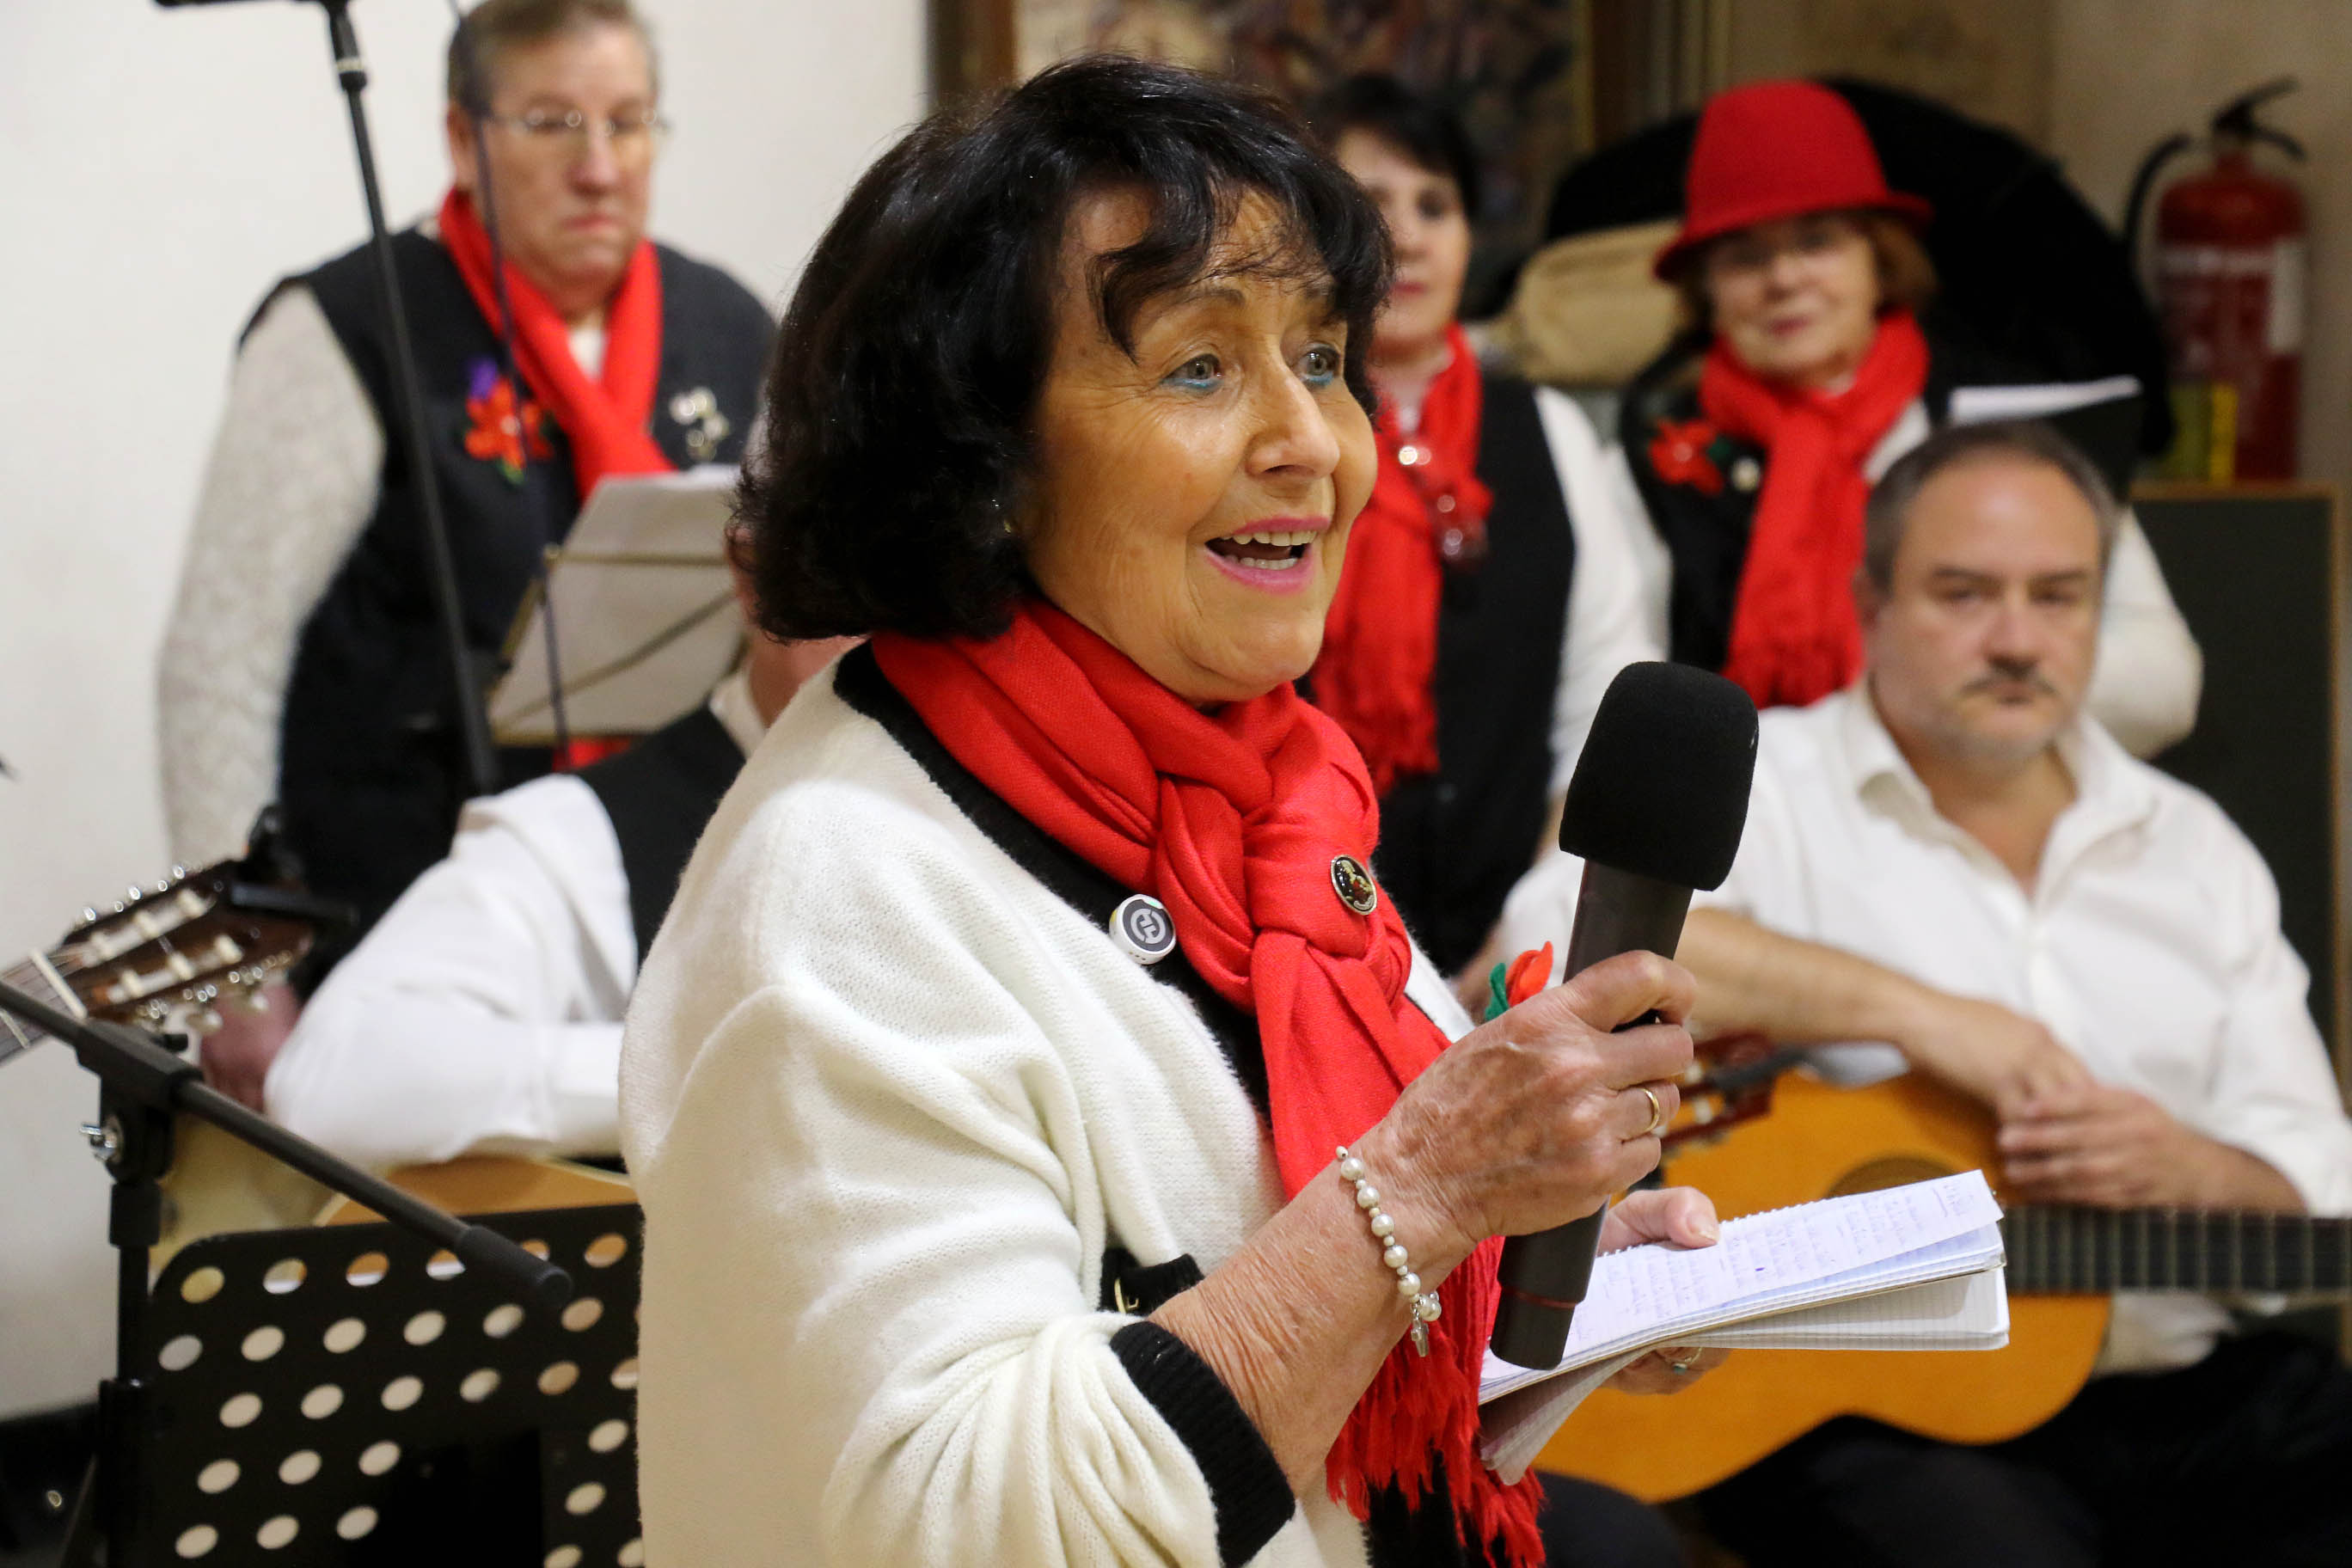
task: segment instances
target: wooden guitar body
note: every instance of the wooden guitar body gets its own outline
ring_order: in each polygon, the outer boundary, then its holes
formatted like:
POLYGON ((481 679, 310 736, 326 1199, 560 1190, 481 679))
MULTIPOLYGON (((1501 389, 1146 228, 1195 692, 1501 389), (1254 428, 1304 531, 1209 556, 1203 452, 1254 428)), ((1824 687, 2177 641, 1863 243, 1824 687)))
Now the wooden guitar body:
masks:
MULTIPOLYGON (((381 1216, 206 1123, 184 1115, 174 1119, 174 1165, 161 1180, 165 1198, 163 1233, 151 1254, 151 1268, 157 1274, 179 1248, 205 1237, 256 1230, 373 1222, 381 1216)), ((562 1159, 476 1155, 439 1163, 399 1167, 383 1173, 393 1185, 455 1215, 472 1215, 635 1202, 634 1189, 624 1176, 562 1159)))
MULTIPOLYGON (((1718 1482, 1837 1415, 1859 1414, 1943 1441, 1987 1443, 2022 1434, 2053 1415, 2087 1380, 2102 1346, 2110 1308, 2105 1295, 2011 1296, 2011 1343, 1998 1352, 1901 1352, 1740 1351, 1688 1391, 1672 1397, 1637 1396, 1601 1388, 1580 1405, 1538 1457, 1538 1468, 1606 1483, 1650 1502, 1681 1497, 1718 1482)), ((1706 1191, 1727 1219, 1840 1194, 1876 1189, 1971 1169, 1998 1170, 1990 1120, 1980 1109, 1912 1075, 1859 1089, 1836 1089, 1801 1073, 1780 1079, 1769 1116, 1735 1128, 1717 1141, 1669 1152, 1667 1180, 1706 1191)))

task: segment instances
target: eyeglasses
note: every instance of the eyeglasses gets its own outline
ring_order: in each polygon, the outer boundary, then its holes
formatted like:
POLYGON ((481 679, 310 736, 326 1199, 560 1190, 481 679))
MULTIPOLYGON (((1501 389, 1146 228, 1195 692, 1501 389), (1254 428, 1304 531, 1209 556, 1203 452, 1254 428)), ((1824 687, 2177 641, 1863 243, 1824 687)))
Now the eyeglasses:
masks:
POLYGON ((600 128, 616 160, 626 163, 648 159, 670 129, 669 122, 653 111, 595 119, 576 109, 565 111, 534 110, 520 116, 484 115, 483 121, 520 132, 530 148, 553 153, 559 150, 574 160, 587 153, 594 131, 600 128))

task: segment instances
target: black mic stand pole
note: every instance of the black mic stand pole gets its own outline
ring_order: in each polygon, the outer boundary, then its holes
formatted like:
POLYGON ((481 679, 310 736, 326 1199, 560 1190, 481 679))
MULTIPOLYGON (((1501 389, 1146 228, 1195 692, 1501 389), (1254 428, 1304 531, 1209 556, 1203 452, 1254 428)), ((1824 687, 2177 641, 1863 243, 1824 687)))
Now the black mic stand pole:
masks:
MULTIPOLYGON (((392 248, 363 101, 369 77, 349 15, 349 0, 317 0, 326 14, 333 66, 347 105, 370 224, 379 295, 390 340, 396 412, 404 435, 425 535, 428 572, 451 668, 467 796, 497 794, 499 779, 476 659, 467 637, 448 530, 434 465, 421 384, 392 248)), ((520 426, 521 407, 518 385, 515 416, 520 426)))
POLYGON ((116 1024, 73 1019, 1 983, 0 1011, 14 1015, 68 1045, 101 1084, 99 1121, 84 1130, 112 1179, 108 1240, 118 1251, 116 1374, 100 1384, 98 1447, 76 1504, 62 1568, 139 1568, 162 1560, 157 1542, 145 1539, 143 1453, 153 1387, 145 1329, 150 1292, 150 1251, 161 1236, 162 1195, 158 1182, 172 1165, 173 1113, 194 1115, 452 1252, 463 1265, 498 1276, 517 1296, 543 1310, 555 1310, 570 1298, 573 1283, 566 1272, 487 1227, 463 1221, 376 1178, 202 1084, 199 1067, 148 1034, 116 1024))

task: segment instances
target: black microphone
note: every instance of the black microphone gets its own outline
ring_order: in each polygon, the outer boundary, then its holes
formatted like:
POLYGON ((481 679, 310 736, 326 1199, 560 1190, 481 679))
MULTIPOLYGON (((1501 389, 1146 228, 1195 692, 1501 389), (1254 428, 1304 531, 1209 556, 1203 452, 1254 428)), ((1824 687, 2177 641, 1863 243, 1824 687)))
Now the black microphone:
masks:
MULTIPOLYGON (((1567 792, 1559 840, 1562 848, 1586 863, 1562 973, 1569 976, 1629 950, 1674 954, 1694 889, 1718 888, 1729 872, 1744 829, 1758 742, 1758 720, 1751 699, 1733 682, 1690 666, 1641 661, 1621 670, 1603 696, 1567 792)), ((1547 1370, 1559 1363, 1575 1308, 1586 1293, 1606 1203, 1591 1215, 1550 1230, 1507 1239, 1498 1273, 1502 1291, 1490 1347, 1499 1358, 1526 1368, 1547 1370)), ((1657 1021, 1653 1012, 1621 1027, 1657 1021)))

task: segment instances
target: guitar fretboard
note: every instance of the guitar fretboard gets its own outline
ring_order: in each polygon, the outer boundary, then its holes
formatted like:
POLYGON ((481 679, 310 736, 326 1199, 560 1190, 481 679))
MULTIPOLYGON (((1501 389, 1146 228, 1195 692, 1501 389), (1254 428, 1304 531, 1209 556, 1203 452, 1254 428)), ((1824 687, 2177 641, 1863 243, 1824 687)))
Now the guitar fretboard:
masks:
MULTIPOLYGON (((79 1013, 79 1004, 68 989, 58 985, 45 960, 31 956, 0 973, 0 981, 38 1001, 68 1013, 79 1013)), ((0 1011, 0 1064, 4 1062, 48 1037, 43 1030, 4 1011, 0 1011)))
POLYGON ((2012 1208, 2003 1222, 2011 1289, 2026 1293, 2102 1294, 2121 1290, 2352 1292, 2352 1219, 2253 1212, 2156 1209, 2116 1210, 2053 1206, 2012 1208))

